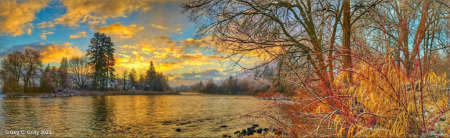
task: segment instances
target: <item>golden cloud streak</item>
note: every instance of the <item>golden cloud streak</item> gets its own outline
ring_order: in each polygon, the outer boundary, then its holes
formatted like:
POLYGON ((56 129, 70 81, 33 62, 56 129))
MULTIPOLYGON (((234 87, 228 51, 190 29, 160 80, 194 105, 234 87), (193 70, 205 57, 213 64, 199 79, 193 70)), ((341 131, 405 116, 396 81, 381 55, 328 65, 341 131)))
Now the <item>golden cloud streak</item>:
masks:
POLYGON ((75 55, 77 56, 81 56, 82 54, 81 50, 77 47, 73 47, 71 43, 65 42, 66 43, 58 44, 51 44, 46 46, 41 49, 40 48, 42 59, 42 60, 44 63, 57 62, 59 63, 60 62, 62 57, 66 57, 75 55))
POLYGON ((77 34, 71 35, 70 36, 71 40, 72 39, 83 37, 87 37, 86 36, 87 33, 84 31, 78 33, 77 34))
POLYGON ((124 39, 130 38, 137 32, 142 30, 145 28, 143 27, 137 27, 137 26, 133 24, 134 25, 125 26, 123 25, 119 22, 106 26, 99 27, 95 29, 96 31, 107 34, 120 36, 122 38, 126 38, 124 39))

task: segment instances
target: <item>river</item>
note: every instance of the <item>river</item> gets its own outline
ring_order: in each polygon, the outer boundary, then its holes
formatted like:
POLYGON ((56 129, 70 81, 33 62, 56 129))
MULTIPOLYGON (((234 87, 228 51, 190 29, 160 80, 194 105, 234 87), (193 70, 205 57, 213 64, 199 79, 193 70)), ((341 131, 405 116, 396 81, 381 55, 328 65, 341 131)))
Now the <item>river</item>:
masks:
POLYGON ((258 124, 263 128, 270 128, 270 120, 263 118, 242 118, 242 115, 252 113, 252 115, 258 115, 257 111, 266 110, 266 106, 274 102, 270 100, 263 100, 250 96, 215 95, 211 95, 192 93, 183 93, 180 95, 129 95, 107 96, 86 96, 66 97, 44 98, 0 98, 0 137, 11 136, 17 136, 9 134, 12 131, 19 131, 24 130, 25 135, 20 133, 18 136, 28 136, 27 131, 38 131, 47 130, 52 133, 46 136, 55 137, 102 137, 106 136, 111 137, 149 137, 153 136, 164 137, 222 137, 224 134, 235 137, 234 132, 250 127, 253 124, 258 124), (227 127, 219 127, 225 125, 227 127))

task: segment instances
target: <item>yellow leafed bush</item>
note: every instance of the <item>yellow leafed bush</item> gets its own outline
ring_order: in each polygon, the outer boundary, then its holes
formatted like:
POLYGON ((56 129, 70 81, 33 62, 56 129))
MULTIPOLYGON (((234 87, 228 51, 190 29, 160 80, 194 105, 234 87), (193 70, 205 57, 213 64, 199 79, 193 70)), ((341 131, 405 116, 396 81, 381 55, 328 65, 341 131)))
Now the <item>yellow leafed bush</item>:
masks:
POLYGON ((339 130, 336 136, 375 137, 398 137, 413 136, 436 135, 447 135, 449 130, 442 118, 448 117, 448 96, 445 92, 447 84, 446 74, 438 76, 434 73, 428 73, 419 77, 413 77, 421 75, 418 73, 408 76, 399 69, 389 63, 371 64, 363 63, 353 69, 351 81, 354 83, 345 83, 349 81, 349 72, 344 72, 338 75, 335 80, 333 86, 340 89, 334 90, 341 95, 349 95, 352 97, 347 100, 342 100, 343 106, 335 106, 340 113, 333 116, 335 120, 328 122, 334 124, 335 130, 339 130), (443 128, 435 128, 437 126, 443 128))

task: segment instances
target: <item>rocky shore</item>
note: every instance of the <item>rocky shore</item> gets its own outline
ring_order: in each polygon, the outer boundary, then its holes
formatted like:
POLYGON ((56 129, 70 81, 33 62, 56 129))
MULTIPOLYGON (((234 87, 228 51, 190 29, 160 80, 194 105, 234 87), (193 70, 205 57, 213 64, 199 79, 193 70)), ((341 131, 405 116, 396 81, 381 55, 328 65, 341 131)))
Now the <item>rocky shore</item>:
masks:
MULTIPOLYGON (((251 136, 257 133, 263 136, 265 136, 269 134, 270 133, 274 134, 278 136, 282 135, 282 132, 275 129, 265 128, 260 127, 258 124, 253 124, 252 126, 242 130, 243 131, 236 131, 235 130, 234 135, 238 137, 247 136, 251 136)), ((224 137, 230 137, 232 136, 226 135, 221 135, 224 137)))

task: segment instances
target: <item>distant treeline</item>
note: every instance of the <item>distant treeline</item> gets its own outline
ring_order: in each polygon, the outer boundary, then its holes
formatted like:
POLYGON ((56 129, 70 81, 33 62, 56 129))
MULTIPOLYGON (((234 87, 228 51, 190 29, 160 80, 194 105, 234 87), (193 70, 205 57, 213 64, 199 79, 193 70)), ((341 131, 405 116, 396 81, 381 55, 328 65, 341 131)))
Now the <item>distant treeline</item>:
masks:
POLYGON ((2 92, 6 93, 15 92, 35 93, 44 92, 67 92, 73 90, 137 90, 160 91, 166 91, 171 89, 167 83, 168 79, 161 73, 157 73, 151 61, 146 72, 138 76, 136 71, 133 67, 129 73, 125 70, 122 78, 116 78, 120 75, 114 74, 115 70, 114 67, 115 63, 114 56, 114 45, 109 37, 104 34, 95 33, 94 38, 92 38, 86 56, 82 57, 74 56, 69 59, 65 57, 62 58, 59 67, 47 65, 43 68, 41 53, 29 47, 23 51, 15 51, 9 54, 1 61, 0 72, 0 79, 2 83, 2 92))
POLYGON ((154 67, 153 62, 150 62, 150 66, 146 72, 138 75, 135 69, 133 67, 129 73, 126 69, 123 73, 123 75, 122 79, 119 79, 119 85, 123 85, 123 90, 133 89, 138 90, 143 90, 148 91, 146 90, 155 91, 166 91, 170 90, 170 86, 168 84, 168 78, 161 72, 156 72, 155 68, 154 67))
POLYGON ((195 84, 188 86, 183 85, 178 87, 174 87, 173 89, 180 92, 193 91, 210 94, 217 94, 238 95, 246 95, 261 92, 266 91, 270 88, 271 84, 269 80, 260 78, 249 78, 241 79, 233 78, 231 75, 230 77, 226 79, 220 84, 219 85, 215 83, 213 79, 209 79, 204 83, 201 81, 195 84))

